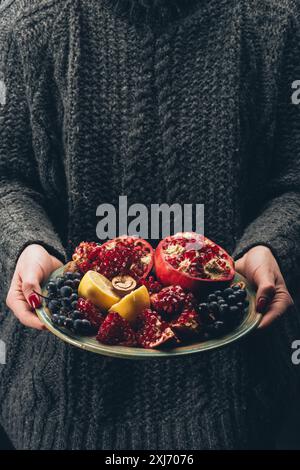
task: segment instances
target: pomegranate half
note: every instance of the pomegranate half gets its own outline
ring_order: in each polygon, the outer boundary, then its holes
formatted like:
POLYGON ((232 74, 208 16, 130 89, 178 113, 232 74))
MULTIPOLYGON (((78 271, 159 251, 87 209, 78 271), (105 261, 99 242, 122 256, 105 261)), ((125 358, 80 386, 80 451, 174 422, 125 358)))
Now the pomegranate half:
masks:
POLYGON ((165 286, 172 285, 178 285, 185 289, 196 293, 205 290, 223 288, 230 284, 235 275, 234 262, 227 252, 215 243, 202 235, 192 232, 185 232, 167 237, 161 241, 155 251, 155 269, 158 280, 165 286))
POLYGON ((77 265, 81 272, 85 273, 89 270, 95 270, 111 280, 116 276, 123 275, 129 275, 137 281, 146 278, 152 269, 154 260, 154 251, 150 244, 143 239, 137 237, 124 235, 108 241, 101 245, 94 242, 82 242, 75 250, 73 256, 73 260, 77 265))

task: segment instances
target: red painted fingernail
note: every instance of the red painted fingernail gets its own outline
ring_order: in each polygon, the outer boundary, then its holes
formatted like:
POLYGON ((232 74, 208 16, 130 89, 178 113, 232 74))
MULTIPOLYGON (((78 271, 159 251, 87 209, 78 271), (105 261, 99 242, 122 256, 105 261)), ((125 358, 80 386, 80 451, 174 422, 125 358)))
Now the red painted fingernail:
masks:
POLYGON ((260 313, 265 313, 267 311, 268 303, 268 299, 265 297, 260 297, 257 303, 257 311, 260 313))
POLYGON ((28 297, 28 301, 31 307, 35 309, 39 307, 41 304, 40 298, 37 294, 33 293, 28 297))

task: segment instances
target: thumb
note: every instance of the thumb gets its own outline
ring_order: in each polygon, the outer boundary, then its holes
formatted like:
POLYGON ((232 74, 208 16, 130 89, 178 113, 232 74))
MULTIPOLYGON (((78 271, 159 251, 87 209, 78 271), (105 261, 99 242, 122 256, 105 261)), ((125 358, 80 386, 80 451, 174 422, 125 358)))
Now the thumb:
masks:
POLYGON ((53 271, 57 269, 62 266, 63 266, 63 263, 55 257, 51 255, 52 268, 52 272, 53 271))
POLYGON ((253 278, 254 282, 257 287, 256 302, 256 308, 258 312, 263 313, 267 311, 269 306, 272 301, 276 291, 274 273, 265 268, 262 265, 256 272, 253 278))
POLYGON ((38 308, 41 304, 41 299, 39 295, 41 292, 41 288, 40 286, 44 279, 47 278, 50 273, 63 265, 58 259, 53 256, 50 257, 50 263, 45 270, 45 267, 38 263, 35 268, 34 272, 30 271, 23 275, 22 282, 22 288, 23 294, 26 300, 33 309, 38 308))

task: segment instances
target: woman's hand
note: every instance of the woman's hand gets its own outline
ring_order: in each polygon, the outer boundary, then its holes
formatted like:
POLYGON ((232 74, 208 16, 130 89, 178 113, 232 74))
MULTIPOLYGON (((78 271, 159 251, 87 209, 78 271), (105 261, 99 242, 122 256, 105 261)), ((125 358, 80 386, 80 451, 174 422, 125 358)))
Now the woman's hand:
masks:
POLYGON ((262 246, 258 246, 251 249, 240 259, 236 263, 236 270, 248 279, 257 288, 256 303, 257 311, 265 315, 259 327, 264 328, 268 326, 286 311, 289 307, 293 305, 293 301, 288 291, 277 262, 269 248, 262 246))
POLYGON ((33 311, 36 308, 40 305, 40 297, 34 292, 41 293, 40 285, 43 280, 47 279, 50 273, 62 265, 58 259, 52 256, 40 245, 32 244, 25 248, 18 260, 7 297, 6 302, 7 306, 11 309, 20 322, 26 326, 38 329, 44 329, 44 326, 33 311))

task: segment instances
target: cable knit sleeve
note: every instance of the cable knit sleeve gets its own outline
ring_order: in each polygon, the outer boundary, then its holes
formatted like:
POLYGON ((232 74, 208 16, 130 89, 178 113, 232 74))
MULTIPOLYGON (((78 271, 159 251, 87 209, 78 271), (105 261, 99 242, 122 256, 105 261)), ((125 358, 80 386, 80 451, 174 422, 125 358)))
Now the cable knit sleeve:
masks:
POLYGON ((5 292, 10 282, 16 261, 19 255, 26 246, 33 243, 41 244, 53 255, 64 261, 64 249, 47 215, 42 192, 40 187, 38 173, 33 153, 30 120, 30 111, 26 94, 26 88, 21 56, 17 40, 12 33, 9 39, 5 65, 0 84, 0 221, 0 276, 1 294, 5 292))
POLYGON ((264 245, 270 248, 278 262, 285 278, 288 283, 299 274, 300 268, 300 104, 296 105, 291 101, 293 92, 292 83, 300 78, 300 33, 299 22, 293 19, 291 28, 287 37, 282 59, 282 71, 279 78, 277 109, 272 157, 268 172, 265 176, 267 198, 264 203, 257 218, 246 228, 234 252, 234 257, 238 259, 251 248, 258 245, 264 245))

